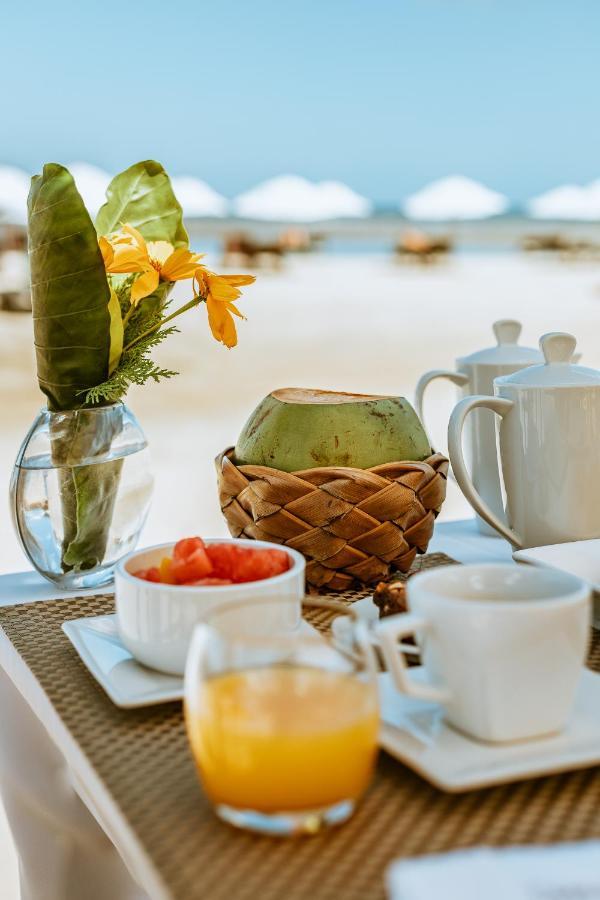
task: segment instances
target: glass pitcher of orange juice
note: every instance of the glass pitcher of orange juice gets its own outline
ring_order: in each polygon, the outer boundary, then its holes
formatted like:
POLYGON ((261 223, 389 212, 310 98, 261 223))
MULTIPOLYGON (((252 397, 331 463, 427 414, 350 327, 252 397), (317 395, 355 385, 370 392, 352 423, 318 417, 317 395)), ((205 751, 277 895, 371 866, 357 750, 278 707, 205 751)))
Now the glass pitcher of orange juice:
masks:
MULTIPOLYGON (((276 597, 243 603, 228 603, 209 613, 195 631, 188 656, 185 677, 185 714, 188 736, 202 783, 219 816, 232 825, 274 835, 313 833, 349 818, 372 776, 377 751, 379 716, 375 660, 365 624, 354 617, 343 629, 343 641, 334 644, 304 621, 297 628, 274 630, 268 606, 280 602, 276 597)), ((307 600, 305 604, 349 613, 340 603, 307 600)))

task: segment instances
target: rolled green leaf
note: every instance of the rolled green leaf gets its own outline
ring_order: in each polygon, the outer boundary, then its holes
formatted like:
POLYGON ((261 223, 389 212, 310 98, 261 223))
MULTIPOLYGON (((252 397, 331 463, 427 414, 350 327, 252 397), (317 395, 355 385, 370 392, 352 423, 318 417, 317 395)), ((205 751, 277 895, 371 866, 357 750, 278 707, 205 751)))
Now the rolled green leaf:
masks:
POLYGON ((169 177, 159 162, 148 160, 136 164, 119 174, 112 180, 107 189, 107 200, 98 213, 96 223, 98 234, 105 235, 117 230, 124 224, 129 224, 138 229, 144 238, 149 241, 166 240, 175 247, 188 246, 189 240, 183 221, 182 209, 174 194, 169 177))
POLYGON ((120 430, 121 412, 119 406, 106 417, 104 427, 98 430, 96 415, 79 409, 84 405, 86 392, 104 381, 108 374, 111 349, 115 360, 121 338, 113 302, 112 342, 111 335, 110 290, 95 228, 68 170, 58 164, 46 164, 41 175, 33 177, 28 202, 33 319, 39 385, 47 397, 49 409, 56 413, 50 424, 53 465, 58 469, 63 525, 62 559, 65 570, 85 571, 103 563, 123 460, 108 460, 112 441, 120 430))
POLYGON ((81 409, 69 415, 57 415, 51 423, 53 465, 58 468, 63 524, 62 562, 65 570, 87 571, 102 563, 106 550, 120 479, 123 462, 120 458, 110 460, 112 444, 122 430, 122 406, 108 407, 102 414, 92 410, 81 409))
POLYGON ((67 495, 69 499, 76 497, 77 501, 68 531, 63 542, 63 563, 66 569, 80 572, 93 569, 102 563, 105 556, 120 480, 123 463, 123 458, 105 463, 87 466, 71 471, 72 489, 67 480, 61 484, 62 496, 67 495))
POLYGON ((67 169, 57 164, 51 163, 44 166, 43 173, 33 178, 28 200, 29 242, 33 319, 39 386, 48 398, 48 405, 51 410, 68 410, 83 406, 85 391, 105 380, 108 370, 110 339, 110 319, 108 309, 110 290, 93 223, 67 169))

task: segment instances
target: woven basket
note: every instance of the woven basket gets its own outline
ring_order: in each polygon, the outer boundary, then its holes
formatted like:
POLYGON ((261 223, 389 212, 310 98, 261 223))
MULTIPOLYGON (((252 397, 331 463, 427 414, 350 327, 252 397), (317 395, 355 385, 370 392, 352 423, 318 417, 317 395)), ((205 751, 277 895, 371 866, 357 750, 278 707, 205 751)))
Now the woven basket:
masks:
POLYGON ((347 591, 354 583, 371 584, 388 576, 393 568, 407 573, 417 553, 425 553, 433 531, 434 521, 445 499, 448 459, 437 453, 422 462, 395 462, 368 469, 341 467, 317 468, 291 473, 264 466, 236 465, 233 461, 233 449, 229 449, 216 458, 221 508, 232 536, 276 542, 300 551, 307 558, 306 577, 310 586, 347 591))

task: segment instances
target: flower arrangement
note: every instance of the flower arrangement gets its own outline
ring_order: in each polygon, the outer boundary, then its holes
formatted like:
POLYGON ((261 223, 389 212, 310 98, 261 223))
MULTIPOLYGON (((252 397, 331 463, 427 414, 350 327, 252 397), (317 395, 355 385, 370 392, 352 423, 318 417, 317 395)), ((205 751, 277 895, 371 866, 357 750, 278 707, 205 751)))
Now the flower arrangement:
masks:
POLYGON ((32 181, 28 202, 29 247, 34 335, 39 386, 46 396, 49 413, 77 412, 74 416, 50 422, 53 464, 61 471, 60 491, 63 515, 62 562, 66 570, 86 571, 102 563, 120 472, 120 460, 109 460, 111 444, 120 427, 119 403, 132 385, 168 378, 178 373, 159 367, 150 356, 155 347, 178 330, 174 321, 186 311, 205 305, 213 337, 229 348, 237 343, 235 317, 244 318, 235 304, 243 287, 254 281, 253 275, 216 275, 203 264, 201 255, 190 250, 181 210, 164 167, 154 161, 141 161, 114 177, 94 224, 67 168, 50 162, 32 181), (175 281, 188 280, 192 289, 190 299, 174 310, 169 299, 175 281), (116 404, 114 415, 103 419, 113 424, 99 432, 98 421, 88 410, 116 404))
POLYGON ((132 166, 115 177, 107 189, 107 201, 98 213, 95 227, 67 169, 57 164, 45 165, 42 175, 33 178, 28 204, 32 297, 39 382, 51 409, 66 409, 122 400, 129 386, 177 374, 157 367, 150 358, 151 349, 177 330, 172 320, 191 309, 205 303, 213 336, 229 348, 237 343, 234 316, 243 318, 235 305, 241 287, 255 281, 252 275, 216 275, 201 264, 202 255, 191 252, 181 210, 166 172, 158 162, 146 161, 132 166), (177 310, 170 309, 169 296, 175 281, 189 279, 195 290, 190 300, 177 310))

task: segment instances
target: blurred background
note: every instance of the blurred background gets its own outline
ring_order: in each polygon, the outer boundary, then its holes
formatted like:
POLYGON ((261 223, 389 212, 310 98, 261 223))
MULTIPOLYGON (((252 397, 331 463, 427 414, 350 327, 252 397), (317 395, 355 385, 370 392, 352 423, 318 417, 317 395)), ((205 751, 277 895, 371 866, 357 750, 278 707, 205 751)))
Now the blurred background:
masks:
MULTIPOLYGON (((47 160, 68 164, 92 216, 101 205, 111 176, 139 159, 157 158, 171 174, 194 246, 216 270, 254 272, 259 278, 243 295, 238 347, 229 351, 212 340, 203 308, 181 320, 182 333, 160 347, 160 362, 182 374, 172 381, 131 391, 129 401, 151 440, 157 491, 144 538, 153 543, 185 532, 224 533, 214 487, 213 457, 236 439, 244 420, 265 393, 280 386, 304 386, 413 396, 416 379, 427 368, 452 367, 456 357, 491 344, 493 320, 513 316, 524 322, 523 341, 533 345, 544 330, 572 329, 588 364, 600 364, 596 327, 600 317, 600 121, 594 111, 600 65, 596 51, 600 9, 593 1, 406 0, 365 4, 356 0, 307 1, 295 10, 269 0, 223 4, 181 0, 172 10, 152 0, 109 7, 34 2, 6 9, 0 39, 2 141, 0 145, 0 490, 6 488, 17 448, 42 400, 35 378, 26 250, 26 199, 30 178, 47 160)), ((454 398, 451 388, 431 388, 428 424, 438 447, 444 450, 446 421, 454 398)), ((23 568, 24 562, 7 516, 0 520, 0 572, 23 568)), ((454 518, 468 513, 463 498, 452 489, 443 514, 454 518)), ((185 299, 187 287, 179 283, 175 297, 185 299)))
MULTIPOLYGON (((150 438, 157 489, 144 539, 148 544, 190 533, 225 534, 215 492, 213 457, 235 441, 245 419, 266 392, 287 385, 413 396, 416 380, 427 368, 452 368, 456 357, 492 344, 491 323, 502 316, 523 321, 523 342, 534 345, 545 330, 572 330, 587 365, 600 366, 600 119, 597 114, 599 6, 594 0, 395 0, 309 0, 287 6, 273 0, 159 3, 83 4, 31 1, 4 5, 0 35, 0 410, 0 491, 6 492, 16 451, 43 399, 36 384, 29 299, 25 222, 29 179, 47 160, 68 164, 92 215, 100 207, 110 176, 141 159, 156 158, 170 171, 196 251, 206 251, 211 268, 256 273, 258 282, 244 292, 238 347, 229 351, 211 339, 203 309, 182 319, 182 332, 160 348, 160 361, 183 374, 172 381, 131 391, 129 401, 150 438)), ((445 449, 445 429, 454 396, 442 386, 431 389, 428 424, 439 449, 445 449)), ((25 568, 7 513, 0 520, 0 573, 25 568)), ((0 879, 0 896, 15 897, 16 863, 7 849, 0 879)), ((451 485, 444 517, 467 516, 466 504, 451 485)))

